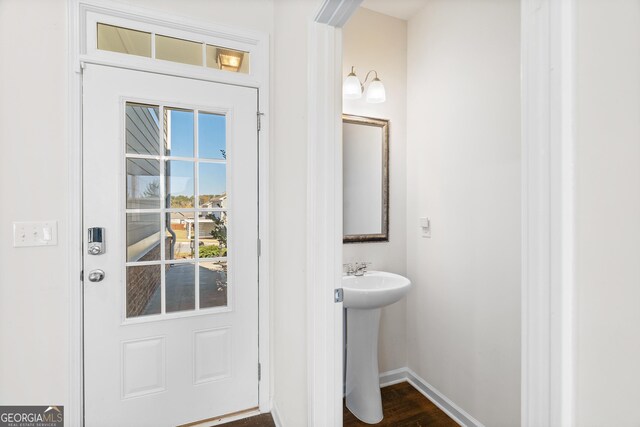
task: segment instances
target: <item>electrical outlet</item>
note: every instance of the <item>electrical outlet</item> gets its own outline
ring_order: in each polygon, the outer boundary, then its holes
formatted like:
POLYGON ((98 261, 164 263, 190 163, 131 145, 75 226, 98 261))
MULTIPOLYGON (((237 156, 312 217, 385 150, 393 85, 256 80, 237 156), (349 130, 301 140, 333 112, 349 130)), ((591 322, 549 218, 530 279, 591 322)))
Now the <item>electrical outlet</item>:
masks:
POLYGON ((16 247, 53 246, 57 245, 57 221, 45 221, 41 222, 13 222, 13 246, 16 247))

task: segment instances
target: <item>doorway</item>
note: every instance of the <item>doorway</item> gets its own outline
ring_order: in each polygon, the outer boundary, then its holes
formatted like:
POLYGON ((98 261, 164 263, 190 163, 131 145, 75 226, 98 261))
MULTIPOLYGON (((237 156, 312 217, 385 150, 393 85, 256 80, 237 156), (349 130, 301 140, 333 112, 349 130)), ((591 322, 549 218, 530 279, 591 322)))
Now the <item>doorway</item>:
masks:
MULTIPOLYGON (((573 299, 575 294, 573 270, 574 249, 572 217, 574 198, 574 171, 573 167, 575 110, 573 106, 575 6, 573 2, 557 4, 547 0, 536 2, 522 0, 521 5, 522 95, 522 270, 521 415, 522 425, 570 425, 573 419, 574 379, 575 360, 573 299)), ((334 300, 326 298, 340 283, 341 259, 341 181, 330 177, 341 167, 341 89, 343 76, 340 71, 342 27, 359 5, 359 1, 340 4, 326 0, 319 11, 310 31, 309 49, 324 55, 309 55, 310 80, 317 82, 309 91, 311 113, 310 120, 308 192, 311 208, 308 213, 308 239, 313 250, 308 253, 308 292, 314 297, 309 299, 310 366, 317 368, 310 375, 310 421, 321 425, 341 425, 342 366, 338 357, 342 344, 342 310, 336 310, 334 300)))
POLYGON ((86 65, 83 76, 83 225, 87 231, 84 246, 84 354, 85 418, 87 425, 180 425, 258 407, 259 368, 258 363, 258 151, 256 125, 257 89, 98 65, 86 65))

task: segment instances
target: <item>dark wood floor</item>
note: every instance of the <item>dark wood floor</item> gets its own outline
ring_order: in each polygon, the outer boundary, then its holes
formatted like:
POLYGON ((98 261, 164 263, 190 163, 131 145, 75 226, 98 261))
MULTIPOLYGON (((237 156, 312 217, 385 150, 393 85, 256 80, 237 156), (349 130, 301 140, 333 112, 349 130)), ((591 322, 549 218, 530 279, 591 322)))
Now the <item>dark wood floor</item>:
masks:
POLYGON ((275 427, 275 424, 272 418, 270 413, 266 413, 232 422, 223 424, 224 427, 275 427))
MULTIPOLYGON (((408 383, 404 382, 386 387, 381 390, 382 396, 384 419, 375 426, 411 427, 457 427, 458 425, 441 410, 408 383)), ((269 413, 224 424, 224 427, 276 427, 269 413)), ((344 427, 362 427, 371 425, 360 421, 344 406, 344 427)))
MULTIPOLYGON (((405 382, 381 388, 384 419, 375 426, 414 427, 457 427, 458 425, 441 410, 423 395, 407 382, 405 382)), ((344 409, 344 427, 351 427, 370 426, 358 420, 345 406, 344 409)))

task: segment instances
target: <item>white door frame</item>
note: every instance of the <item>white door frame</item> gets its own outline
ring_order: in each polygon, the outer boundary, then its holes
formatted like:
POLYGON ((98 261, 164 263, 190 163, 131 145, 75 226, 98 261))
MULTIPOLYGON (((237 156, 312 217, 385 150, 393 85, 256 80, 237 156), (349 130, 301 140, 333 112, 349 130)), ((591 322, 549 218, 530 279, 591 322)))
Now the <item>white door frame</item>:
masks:
MULTIPOLYGON (((575 362, 574 205, 575 41, 575 0, 521 0, 522 114, 522 353, 521 419, 523 427, 574 425, 575 362)), ((362 0, 325 0, 310 28, 308 65, 309 73, 308 194, 308 242, 307 249, 309 426, 342 426, 342 304, 334 304, 333 293, 342 275, 342 184, 341 180, 342 146, 341 124, 342 48, 341 28, 357 8, 362 0)))
MULTIPOLYGON (((70 195, 68 223, 69 259, 69 308, 69 369, 67 405, 65 412, 67 425, 82 426, 84 420, 83 397, 83 328, 82 317, 83 305, 81 272, 83 263, 82 245, 84 234, 82 218, 82 69, 85 62, 158 73, 194 79, 258 88, 258 110, 269 119, 269 62, 269 35, 263 33, 181 18, 177 16, 106 0, 68 0, 68 71, 69 181, 68 185, 70 195), (91 26, 86 26, 99 18, 114 23, 128 23, 134 28, 161 29, 163 33, 251 52, 251 70, 249 74, 234 73, 100 51, 87 44, 87 35, 91 33, 91 26)), ((259 412, 269 412, 271 408, 271 352, 269 330, 270 318, 269 265, 269 163, 270 119, 261 120, 258 157, 259 165, 259 236, 261 243, 261 252, 259 260, 259 352, 258 357, 261 368, 259 386, 259 412)))

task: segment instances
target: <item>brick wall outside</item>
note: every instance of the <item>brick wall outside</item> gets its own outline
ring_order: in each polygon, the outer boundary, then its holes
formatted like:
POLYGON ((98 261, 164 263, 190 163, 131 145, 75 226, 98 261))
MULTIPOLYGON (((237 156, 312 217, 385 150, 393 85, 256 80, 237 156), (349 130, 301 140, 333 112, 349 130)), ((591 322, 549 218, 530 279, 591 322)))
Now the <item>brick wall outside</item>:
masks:
MULTIPOLYGON (((161 284, 161 265, 150 265, 148 266, 127 267, 127 283, 126 287, 127 293, 127 301, 126 305, 127 317, 134 317, 146 314, 157 314, 160 312, 148 313, 144 313, 149 302, 161 284)), ((138 261, 147 261, 160 259, 160 243, 138 261)), ((171 237, 167 237, 165 243, 165 259, 169 259, 170 255, 171 237)))

